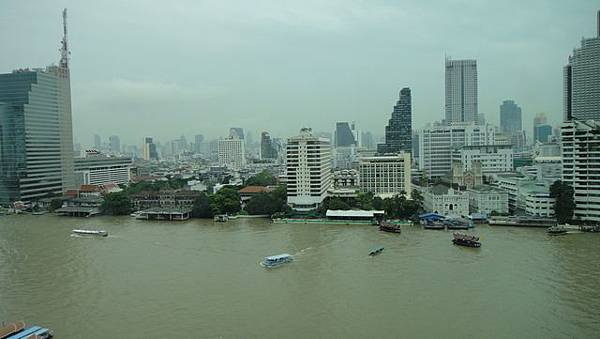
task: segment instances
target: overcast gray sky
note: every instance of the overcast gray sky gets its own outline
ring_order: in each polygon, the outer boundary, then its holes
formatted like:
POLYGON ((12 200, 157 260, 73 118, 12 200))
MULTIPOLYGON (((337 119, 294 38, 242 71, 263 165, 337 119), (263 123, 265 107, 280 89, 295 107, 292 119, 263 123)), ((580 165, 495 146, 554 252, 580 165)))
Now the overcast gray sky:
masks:
POLYGON ((294 1, 101 0, 44 1, 36 0, 0 0, 0 72, 8 72, 15 68, 44 66, 58 61, 62 7, 69 10, 69 36, 72 53, 71 73, 74 136, 82 144, 91 144, 94 132, 106 137, 112 134, 120 135, 123 143, 141 143, 142 136, 153 135, 163 141, 182 135, 204 134, 208 137, 226 136, 230 126, 241 126, 255 133, 264 130, 283 137, 295 134, 302 125, 321 131, 333 130, 335 121, 356 121, 362 129, 382 134, 401 87, 411 86, 413 98, 413 124, 416 129, 443 116, 444 95, 444 56, 477 59, 479 80, 479 108, 490 122, 498 123, 499 105, 503 99, 512 98, 523 108, 525 127, 530 130, 535 113, 546 112, 553 124, 560 122, 562 111, 562 67, 572 49, 579 45, 580 38, 595 36, 597 1, 427 1, 358 1, 354 0, 294 1))

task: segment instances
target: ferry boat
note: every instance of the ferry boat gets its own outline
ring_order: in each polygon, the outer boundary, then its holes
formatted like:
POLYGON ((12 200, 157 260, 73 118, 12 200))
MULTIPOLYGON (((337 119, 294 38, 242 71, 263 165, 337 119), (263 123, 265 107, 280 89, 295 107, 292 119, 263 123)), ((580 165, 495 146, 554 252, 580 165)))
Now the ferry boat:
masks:
POLYGON ((546 229, 546 233, 549 235, 562 235, 567 233, 567 229, 565 227, 556 225, 558 226, 552 226, 546 229))
POLYGON ((108 236, 108 232, 104 230, 89 230, 79 229, 76 229, 72 230, 72 233, 80 235, 95 235, 99 236, 106 237, 108 236))
POLYGON ((443 223, 448 230, 466 230, 470 228, 473 228, 472 222, 468 221, 469 220, 453 219, 448 219, 443 222, 443 223))
POLYGON ((479 237, 471 235, 464 234, 458 233, 454 233, 453 235, 453 239, 452 241, 454 245, 479 248, 482 245, 479 241, 479 237))
POLYGON ((369 254, 370 256, 374 256, 380 254, 384 249, 384 247, 383 246, 379 246, 370 250, 369 254))
POLYGON ((401 233, 401 229, 400 225, 390 223, 390 222, 385 221, 381 221, 379 225, 379 230, 381 231, 395 233, 401 233))
POLYGON ((22 321, 18 322, 12 323, 2 326, 0 326, 0 338, 4 339, 23 330, 26 326, 26 324, 22 321))
POLYGON ((293 257, 289 254, 285 253, 277 255, 269 256, 268 256, 263 259, 260 264, 264 267, 267 268, 273 268, 292 261, 293 257))

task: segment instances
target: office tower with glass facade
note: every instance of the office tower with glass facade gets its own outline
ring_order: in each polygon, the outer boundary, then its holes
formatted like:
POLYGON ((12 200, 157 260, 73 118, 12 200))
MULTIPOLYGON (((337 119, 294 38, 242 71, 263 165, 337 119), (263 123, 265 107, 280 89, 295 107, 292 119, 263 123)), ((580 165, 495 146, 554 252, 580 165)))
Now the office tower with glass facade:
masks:
POLYGON ((502 132, 508 135, 512 135, 522 130, 522 112, 520 107, 512 100, 504 100, 500 106, 500 125, 502 132))
POLYGON ((573 50, 573 54, 569 57, 568 64, 563 68, 564 104, 563 109, 564 121, 569 121, 573 119, 580 120, 600 120, 600 11, 597 12, 597 21, 598 29, 597 36, 593 38, 582 39, 580 47, 573 50))
POLYGON ((153 139, 152 137, 145 137, 144 141, 143 152, 143 159, 148 161, 151 160, 158 160, 158 154, 156 144, 154 144, 153 139))
POLYGON ((273 160, 278 158, 278 153, 277 148, 275 144, 271 138, 268 132, 265 131, 261 133, 261 140, 260 155, 261 159, 266 160, 273 160))
POLYGON ((64 34, 61 51, 61 59, 58 66, 50 66, 44 69, 21 69, 5 74, 0 74, 0 203, 4 204, 16 201, 32 201, 45 197, 61 194, 75 186, 74 177, 73 146, 70 77, 68 61, 69 56, 66 31, 66 9, 63 13, 64 27, 64 34))
POLYGON ((453 122, 476 122, 478 119, 478 96, 477 73, 477 67, 476 60, 452 60, 448 58, 445 63, 445 121, 447 125, 453 122))
POLYGON ((385 129, 385 144, 378 144, 378 153, 382 154, 403 152, 412 153, 412 114, 411 91, 407 86, 406 88, 402 88, 399 94, 399 99, 394 107, 391 117, 385 129))

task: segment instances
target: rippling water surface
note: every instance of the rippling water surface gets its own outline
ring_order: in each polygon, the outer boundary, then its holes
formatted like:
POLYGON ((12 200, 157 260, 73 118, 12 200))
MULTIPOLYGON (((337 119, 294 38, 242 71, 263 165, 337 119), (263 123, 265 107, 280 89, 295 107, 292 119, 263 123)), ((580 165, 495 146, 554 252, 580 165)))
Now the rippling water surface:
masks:
POLYGON ((22 216, 0 216, 0 321, 22 320, 52 328, 58 338, 161 338, 165 337, 282 338, 337 337, 376 338, 594 338, 600 337, 600 234, 575 234, 548 238, 541 229, 476 227, 475 232, 482 237, 483 248, 475 249, 452 246, 449 232, 405 227, 400 235, 380 232, 369 226, 315 225, 280 225, 261 220, 237 220, 226 223, 199 220, 169 223, 139 221, 128 218, 101 217, 86 219, 26 215, 22 216), (277 269, 267 270, 257 265, 263 256, 284 252, 294 254, 295 261, 277 269), (72 228, 101 228, 109 231, 109 238, 80 237, 69 234, 72 228), (368 257, 368 249, 375 245, 386 247, 380 256, 368 257))

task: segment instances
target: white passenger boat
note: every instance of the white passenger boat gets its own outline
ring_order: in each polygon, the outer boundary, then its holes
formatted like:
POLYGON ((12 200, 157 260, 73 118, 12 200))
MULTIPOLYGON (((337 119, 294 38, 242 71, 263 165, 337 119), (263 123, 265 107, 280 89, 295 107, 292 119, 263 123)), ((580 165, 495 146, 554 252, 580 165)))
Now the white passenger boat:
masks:
POLYGON ((263 259, 260 264, 264 267, 267 268, 273 268, 288 262, 292 262, 293 258, 290 254, 285 253, 277 255, 269 256, 268 256, 263 259))
POLYGON ((80 235, 95 235, 99 236, 106 237, 108 236, 108 232, 104 230, 87 230, 79 229, 76 229, 72 230, 72 233, 80 235))

